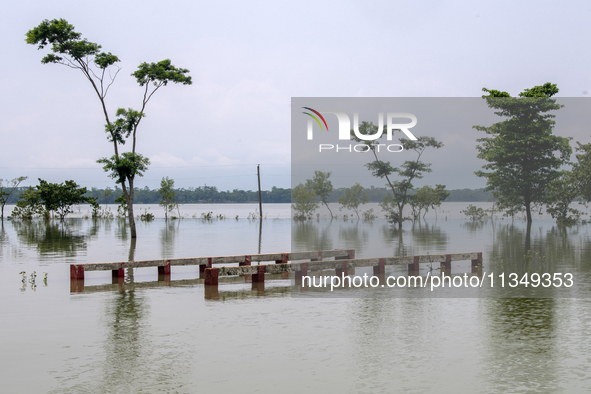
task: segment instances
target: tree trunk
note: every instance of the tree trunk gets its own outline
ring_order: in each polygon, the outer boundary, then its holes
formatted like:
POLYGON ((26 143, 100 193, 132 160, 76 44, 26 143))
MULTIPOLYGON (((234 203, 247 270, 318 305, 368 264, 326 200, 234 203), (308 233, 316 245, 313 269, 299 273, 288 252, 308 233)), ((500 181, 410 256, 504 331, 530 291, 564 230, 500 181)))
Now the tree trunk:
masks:
POLYGON ((529 228, 531 228, 532 221, 531 208, 529 203, 526 203, 526 207, 525 205, 526 210, 527 226, 529 228))
MULTIPOLYGON (((136 238, 132 238, 130 244, 129 252, 128 257, 128 261, 134 261, 135 259, 136 241, 137 241, 136 238)), ((133 269, 131 269, 132 271, 133 273, 133 269)))
POLYGON ((398 226, 399 230, 402 230, 403 216, 402 214, 404 205, 399 205, 399 209, 398 226))
POLYGON ((128 216, 130 228, 131 237, 133 238, 137 238, 137 237, 134 214, 133 209, 133 197, 134 193, 133 184, 133 180, 129 179, 129 192, 125 195, 127 203, 128 211, 128 216))
POLYGON ((327 207, 330 213, 331 217, 331 219, 333 219, 333 215, 331 210, 328 205, 328 203, 324 202, 324 203, 327 207))

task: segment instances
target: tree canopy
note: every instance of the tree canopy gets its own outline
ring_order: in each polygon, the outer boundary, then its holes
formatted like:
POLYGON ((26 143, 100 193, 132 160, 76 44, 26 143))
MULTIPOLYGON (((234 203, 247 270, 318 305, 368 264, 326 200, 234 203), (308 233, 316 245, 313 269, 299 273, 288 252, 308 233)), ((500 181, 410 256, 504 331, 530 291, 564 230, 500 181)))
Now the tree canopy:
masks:
POLYGON ((531 210, 534 205, 546 203, 548 198, 548 188, 551 182, 560 176, 560 166, 567 163, 572 152, 568 138, 553 135, 554 115, 548 112, 562 108, 552 97, 559 92, 556 84, 547 83, 524 91, 517 97, 511 97, 508 93, 495 90, 482 89, 489 94, 483 96, 489 107, 496 110, 495 114, 508 118, 489 127, 473 126, 478 130, 484 132, 490 136, 478 139, 478 157, 487 161, 482 170, 476 172, 476 176, 488 178, 486 190, 492 190, 494 197, 498 200, 500 209, 526 212, 528 226, 532 221, 531 210))
POLYGON ((25 219, 29 219, 36 214, 44 214, 48 219, 53 211, 62 221, 68 214, 73 212, 72 206, 77 204, 88 203, 94 207, 98 207, 97 198, 85 196, 87 192, 87 188, 78 186, 73 180, 67 180, 61 184, 53 183, 40 179, 36 189, 30 188, 23 193, 13 212, 13 217, 25 219))

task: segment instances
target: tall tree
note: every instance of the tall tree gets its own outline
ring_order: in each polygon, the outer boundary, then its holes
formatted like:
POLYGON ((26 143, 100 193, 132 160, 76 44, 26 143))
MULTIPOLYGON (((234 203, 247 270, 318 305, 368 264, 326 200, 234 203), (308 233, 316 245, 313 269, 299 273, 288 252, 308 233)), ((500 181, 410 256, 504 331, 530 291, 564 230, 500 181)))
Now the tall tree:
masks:
POLYGON ((306 186, 309 190, 313 191, 320 200, 328 209, 330 213, 332 220, 333 216, 331 209, 328 204, 328 200, 329 196, 333 191, 333 187, 332 182, 328 179, 332 173, 330 172, 315 171, 315 174, 313 178, 306 181, 306 186))
POLYGON ((98 98, 105 118, 105 129, 108 141, 113 144, 114 154, 109 158, 103 157, 96 162, 103 164, 103 169, 121 186, 127 205, 129 225, 132 238, 137 236, 133 211, 134 180, 136 176, 142 176, 149 166, 149 159, 137 152, 136 148, 138 127, 145 114, 146 105, 156 91, 170 82, 188 85, 192 83, 190 76, 186 75, 190 70, 174 67, 168 59, 155 63, 142 63, 133 74, 143 91, 143 97, 140 110, 119 108, 116 112, 116 121, 110 119, 105 99, 120 69, 117 65, 119 58, 109 52, 103 52, 99 44, 88 41, 79 33, 74 31, 74 26, 63 19, 45 20, 25 34, 27 44, 38 45, 39 50, 51 44, 51 52, 42 58, 42 64, 52 63, 61 64, 80 71, 89 82, 98 98), (130 151, 124 152, 120 151, 121 147, 130 137, 132 142, 130 151))
POLYGON ((524 91, 517 97, 512 97, 506 92, 482 88, 488 94, 483 96, 489 107, 497 110, 495 114, 509 118, 489 127, 473 126, 477 130, 486 132, 490 137, 478 139, 478 157, 489 162, 482 167, 489 172, 476 171, 476 176, 488 178, 486 190, 493 190, 500 207, 525 210, 529 229, 532 219, 531 210, 534 205, 547 203, 549 184, 560 176, 560 166, 567 163, 572 152, 568 138, 553 135, 554 115, 547 112, 563 107, 550 97, 558 93, 556 84, 547 83, 524 91))
POLYGON ((23 181, 29 177, 23 176, 10 180, 6 179, 0 179, 0 201, 1 209, 0 220, 3 221, 4 217, 4 208, 7 201, 10 196, 19 185, 23 181))
MULTIPOLYGON (((397 223, 400 230, 404 221, 403 212, 404 207, 409 204, 412 198, 411 192, 413 188, 412 182, 416 179, 422 179, 424 172, 431 172, 431 164, 425 163, 420 160, 423 153, 427 148, 441 148, 444 144, 431 137, 423 136, 419 137, 415 140, 400 138, 400 142, 404 150, 414 151, 417 155, 415 160, 408 160, 398 167, 393 167, 390 162, 381 160, 378 158, 374 141, 367 141, 359 139, 351 130, 351 135, 354 140, 365 143, 373 153, 375 160, 365 165, 375 177, 381 178, 385 178, 388 186, 393 193, 386 196, 380 205, 388 214, 389 219, 393 222, 397 223), (398 175, 398 180, 393 178, 398 175)), ((376 134, 379 128, 371 122, 364 122, 359 127, 360 134, 376 134)))

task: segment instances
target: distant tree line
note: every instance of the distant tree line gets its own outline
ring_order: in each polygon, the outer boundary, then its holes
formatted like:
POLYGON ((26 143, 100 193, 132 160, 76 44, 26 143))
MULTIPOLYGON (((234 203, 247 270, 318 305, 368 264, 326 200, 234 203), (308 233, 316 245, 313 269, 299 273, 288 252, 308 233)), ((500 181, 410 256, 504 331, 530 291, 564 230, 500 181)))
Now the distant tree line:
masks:
MULTIPOLYGON (((174 189, 177 203, 181 204, 198 203, 251 203, 258 202, 258 192, 234 189, 233 191, 220 191, 214 186, 194 187, 174 189)), ((463 189, 447 190, 450 194, 444 202, 482 202, 493 201, 492 192, 481 189, 463 189)), ((263 203, 291 203, 291 189, 273 187, 270 191, 262 191, 262 197, 263 203)), ((93 187, 84 196, 89 197, 96 197, 99 204, 112 203, 122 194, 121 188, 109 189, 99 189, 93 187)), ((157 189, 144 188, 135 188, 134 195, 134 202, 141 204, 158 204, 162 201, 157 189)), ((384 197, 388 193, 388 189, 371 187, 362 189, 368 197, 368 202, 382 202, 384 197)), ((6 204, 15 204, 27 187, 17 187, 7 200, 6 204)), ((335 202, 345 194, 345 188, 337 188, 329 195, 328 201, 335 202)))
MULTIPOLYGON (((178 204, 202 203, 251 203, 258 202, 258 191, 249 191, 235 189, 231 191, 220 191, 214 186, 202 186, 195 188, 194 187, 174 189, 174 195, 178 204)), ((274 187, 269 191, 261 191, 262 203, 291 203, 291 189, 286 189, 274 187)), ((143 188, 136 188, 134 191, 134 203, 143 204, 158 204, 163 200, 160 195, 158 189, 151 189, 147 186, 143 188)), ((109 193, 109 189, 102 189, 92 188, 86 195, 96 197, 100 204, 111 203, 121 195, 121 189, 117 187, 109 193)))

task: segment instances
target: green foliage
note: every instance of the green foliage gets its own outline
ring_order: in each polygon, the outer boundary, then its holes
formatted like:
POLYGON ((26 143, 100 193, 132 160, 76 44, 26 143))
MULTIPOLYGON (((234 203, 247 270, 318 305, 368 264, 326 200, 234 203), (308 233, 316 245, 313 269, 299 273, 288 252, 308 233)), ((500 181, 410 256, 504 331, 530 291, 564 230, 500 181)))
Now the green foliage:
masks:
POLYGON ((114 155, 110 158, 102 158, 96 161, 98 163, 103 164, 103 170, 106 172, 110 172, 109 176, 118 184, 124 184, 126 180, 132 179, 136 176, 143 176, 143 174, 147 169, 150 163, 149 159, 138 153, 124 152, 119 155, 114 155))
POLYGON ((377 218, 377 215, 374 214, 374 209, 372 208, 368 209, 370 210, 364 211, 362 214, 364 222, 365 221, 371 221, 377 218))
POLYGON ((357 183, 350 188, 344 189, 344 195, 337 200, 344 207, 342 208, 353 210, 357 215, 359 220, 359 206, 368 202, 368 196, 364 191, 362 186, 358 183, 357 183))
POLYGON ((40 196, 37 190, 33 187, 29 187, 21 194, 20 198, 12 212, 11 217, 12 219, 16 219, 29 220, 38 215, 43 214, 43 208, 41 202, 40 196))
POLYGON ((71 66, 74 62, 80 65, 87 64, 87 59, 93 57, 96 65, 100 68, 103 69, 119 61, 117 57, 109 53, 100 52, 101 46, 97 44, 81 38, 81 34, 74 31, 74 26, 70 24, 64 19, 54 19, 50 21, 45 19, 39 26, 32 29, 27 32, 25 41, 29 44, 38 45, 38 49, 42 49, 47 45, 51 44, 51 49, 53 53, 45 56, 41 61, 43 64, 52 63, 58 63, 71 66))
MULTIPOLYGON (((431 137, 423 136, 417 138, 417 140, 411 140, 404 138, 400 138, 400 143, 406 151, 414 151, 418 155, 414 161, 408 160, 398 167, 393 167, 391 163, 378 159, 376 151, 376 145, 371 141, 360 140, 351 130, 352 139, 368 145, 376 160, 365 165, 371 171, 373 176, 379 178, 385 178, 393 194, 385 196, 380 206, 387 212, 387 218, 392 222, 398 223, 399 230, 401 229, 403 221, 407 219, 403 217, 403 210, 405 205, 411 202, 412 196, 413 186, 412 182, 416 179, 421 179, 424 172, 431 172, 431 165, 423 162, 420 159, 425 149, 430 148, 439 149, 444 145, 431 137), (399 179, 390 179, 395 176, 399 179)), ((362 122, 359 128, 359 132, 366 135, 376 134, 379 127, 370 122, 362 122)))
POLYGON ((98 206, 96 199, 83 196, 87 191, 86 187, 80 187, 72 180, 68 180, 63 183, 58 184, 54 183, 49 183, 43 180, 39 179, 39 184, 37 188, 42 205, 46 212, 55 212, 62 221, 67 215, 72 212, 71 206, 83 203, 89 203, 93 206, 98 206))
POLYGON ((473 221, 480 221, 486 219, 488 216, 487 212, 482 208, 474 206, 475 205, 470 204, 467 208, 468 209, 460 211, 460 213, 463 213, 473 221))
POLYGON ((6 179, 0 179, 0 203, 1 209, 0 220, 4 220, 4 208, 11 194, 16 190, 20 183, 29 177, 24 176, 20 176, 22 177, 15 178, 11 180, 6 179))
MULTIPOLYGON (((180 204, 199 203, 245 203, 258 202, 258 192, 256 191, 234 189, 234 190, 221 191, 212 186, 199 186, 201 187, 178 188, 174 189, 176 201, 180 204)), ((291 189, 273 187, 272 190, 262 191, 262 197, 263 203, 291 203, 291 189)), ((161 200, 157 189, 151 189, 146 186, 142 188, 134 188, 134 203, 145 204, 158 204, 161 200)), ((122 195, 122 189, 116 186, 115 190, 109 189, 94 189, 87 192, 87 196, 93 196, 106 203, 119 196, 122 195), (106 198, 105 192, 110 192, 106 198)), ((25 189, 21 187, 15 193, 19 193, 25 189)), ((13 193, 12 199, 16 199, 13 193)))
POLYGON ((311 219, 314 212, 319 206, 317 194, 312 190, 306 187, 306 185, 300 184, 293 188, 292 193, 292 202, 294 203, 292 206, 293 210, 295 211, 293 216, 295 220, 307 220, 311 219))
POLYGON ((36 186, 36 190, 31 188, 21 195, 21 199, 15 208, 13 215, 14 218, 29 219, 38 214, 42 214, 48 219, 53 211, 62 221, 68 214, 73 212, 71 206, 83 203, 90 203, 94 208, 98 209, 98 204, 95 197, 86 197, 85 194, 88 190, 84 187, 80 187, 72 180, 68 180, 63 183, 49 183, 39 178, 39 185, 36 186))
POLYGON ((174 180, 167 177, 163 177, 160 184, 160 188, 158 191, 158 193, 161 198, 159 205, 164 208, 165 214, 165 219, 168 220, 168 213, 173 211, 174 209, 178 209, 178 204, 175 198, 174 184, 174 180))
POLYGON ((556 219, 558 225, 565 226, 575 225, 578 222, 582 212, 569 206, 580 196, 580 185, 576 178, 574 173, 569 171, 562 171, 560 176, 552 181, 548 186, 547 207, 547 212, 551 214, 552 218, 556 219))
POLYGON ((109 142, 115 142, 122 145, 125 144, 126 140, 136 128, 140 122, 141 118, 146 116, 142 112, 136 111, 130 108, 126 110, 122 108, 118 108, 116 115, 116 121, 106 124, 105 130, 108 134, 107 138, 109 142))
POLYGON ((98 204, 92 207, 92 210, 91 215, 92 219, 111 219, 113 218, 113 214, 110 210, 110 209, 105 208, 101 208, 98 204))
POLYGON ((192 84, 192 80, 190 76, 186 75, 189 71, 189 70, 181 68, 177 68, 171 64, 169 58, 156 63, 143 63, 138 66, 138 70, 132 74, 136 79, 139 85, 143 86, 151 83, 156 86, 167 85, 168 82, 180 83, 184 85, 188 85, 192 84))
POLYGON ((423 210, 423 219, 430 208, 434 209, 439 206, 449 196, 449 192, 445 191, 445 186, 437 184, 435 189, 428 185, 424 186, 413 194, 410 203, 412 210, 414 220, 419 219, 423 210))
POLYGON ((552 134, 555 116, 547 112, 561 108, 551 97, 559 91, 555 84, 546 83, 545 85, 537 86, 520 93, 518 98, 511 97, 508 93, 485 89, 482 89, 490 95, 483 95, 489 107, 497 110, 494 114, 510 118, 488 127, 474 126, 477 130, 486 132, 490 137, 478 139, 478 158, 488 161, 483 167, 487 171, 477 171, 476 176, 488 178, 486 190, 493 190, 494 197, 499 201, 499 206, 512 213, 525 209, 528 223, 531 224, 531 209, 536 204, 545 204, 548 200, 548 185, 560 176, 559 166, 567 163, 572 150, 569 144, 569 138, 559 137, 552 134))
POLYGON ((120 204, 117 208, 117 217, 121 219, 123 219, 127 217, 128 211, 127 200, 124 195, 125 194, 120 194, 114 201, 114 202, 120 204))
POLYGON ((588 202, 591 201, 591 143, 583 144, 577 142, 578 147, 576 149, 578 153, 576 154, 577 162, 573 164, 573 175, 574 179, 579 186, 580 195, 584 201, 588 202))
POLYGON ((153 220, 154 220, 154 214, 148 212, 149 208, 147 208, 143 210, 143 211, 140 215, 140 220, 142 221, 149 222, 153 220))
POLYGON ((331 172, 327 172, 315 171, 315 174, 313 178, 306 181, 306 188, 312 191, 328 209, 332 219, 333 215, 328 204, 328 199, 333 190, 332 182, 327 179, 331 176, 331 172))

